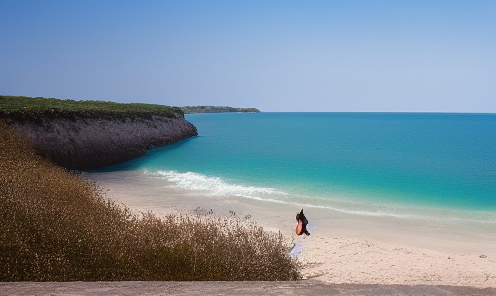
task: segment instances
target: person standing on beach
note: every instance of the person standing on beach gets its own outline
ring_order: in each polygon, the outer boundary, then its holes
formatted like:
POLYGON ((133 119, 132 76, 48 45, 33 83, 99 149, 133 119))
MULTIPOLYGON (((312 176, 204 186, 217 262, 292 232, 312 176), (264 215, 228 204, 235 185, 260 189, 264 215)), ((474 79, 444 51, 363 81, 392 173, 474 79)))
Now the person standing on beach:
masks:
POLYGON ((307 236, 311 234, 307 231, 306 227, 308 223, 308 221, 303 212, 303 208, 296 216, 296 219, 298 223, 296 229, 296 234, 299 235, 306 234, 307 236))

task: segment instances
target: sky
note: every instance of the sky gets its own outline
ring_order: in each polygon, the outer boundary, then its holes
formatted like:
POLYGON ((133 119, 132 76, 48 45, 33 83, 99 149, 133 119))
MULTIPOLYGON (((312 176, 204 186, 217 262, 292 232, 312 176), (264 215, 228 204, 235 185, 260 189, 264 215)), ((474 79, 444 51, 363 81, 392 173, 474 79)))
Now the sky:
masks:
POLYGON ((240 0, 165 1, 153 0, 132 1, 128 0, 0 0, 0 94, 80 100, 99 100, 129 103, 138 102, 178 106, 210 105, 240 107, 254 107, 267 112, 439 112, 496 113, 496 1, 462 0, 385 0, 307 1, 285 0, 246 1, 240 0))

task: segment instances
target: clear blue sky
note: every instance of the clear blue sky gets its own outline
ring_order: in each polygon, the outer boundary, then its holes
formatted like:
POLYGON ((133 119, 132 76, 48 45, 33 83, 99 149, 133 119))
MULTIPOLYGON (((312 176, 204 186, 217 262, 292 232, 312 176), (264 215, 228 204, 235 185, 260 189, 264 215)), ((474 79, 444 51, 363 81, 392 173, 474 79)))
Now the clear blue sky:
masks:
POLYGON ((176 106, 197 105, 224 105, 238 107, 256 107, 264 111, 476 112, 496 113, 496 1, 460 1, 454 0, 432 1, 311 1, 274 0, 262 1, 188 1, 111 1, 0 0, 0 94, 51 97, 66 99, 156 103, 176 106))

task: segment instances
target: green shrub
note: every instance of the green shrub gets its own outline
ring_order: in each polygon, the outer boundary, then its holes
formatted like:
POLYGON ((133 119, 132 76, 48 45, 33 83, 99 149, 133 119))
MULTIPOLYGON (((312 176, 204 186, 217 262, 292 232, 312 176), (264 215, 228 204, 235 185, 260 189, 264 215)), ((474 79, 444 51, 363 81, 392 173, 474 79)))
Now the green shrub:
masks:
POLYGON ((41 115, 45 116, 51 112, 76 114, 89 117, 125 118, 142 117, 148 118, 154 115, 172 117, 185 115, 181 108, 161 105, 138 103, 119 103, 107 101, 85 101, 63 100, 52 98, 43 98, 39 97, 35 98, 22 96, 8 96, 0 95, 0 115, 10 115, 29 114, 32 116, 41 115))
POLYGON ((160 219, 152 213, 136 214, 129 209, 106 198, 96 185, 64 170, 39 157, 26 141, 19 138, 0 123, 0 281, 97 281, 148 280, 294 280, 300 278, 297 263, 289 254, 289 249, 280 235, 266 232, 254 224, 231 218, 185 214, 170 215, 160 219))

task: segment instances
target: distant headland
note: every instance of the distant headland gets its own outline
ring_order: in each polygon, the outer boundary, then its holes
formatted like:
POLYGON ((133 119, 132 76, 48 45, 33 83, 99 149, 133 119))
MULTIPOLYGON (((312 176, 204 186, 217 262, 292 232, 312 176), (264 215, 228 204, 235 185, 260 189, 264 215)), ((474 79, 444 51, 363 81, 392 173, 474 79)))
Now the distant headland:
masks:
POLYGON ((187 106, 183 107, 180 107, 182 111, 186 114, 201 113, 226 113, 230 112, 251 113, 260 113, 260 110, 259 110, 255 108, 237 108, 225 106, 187 106))

